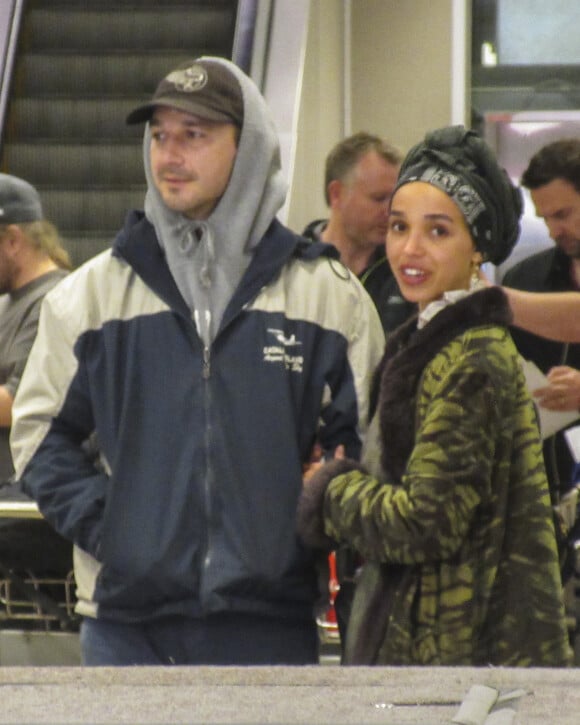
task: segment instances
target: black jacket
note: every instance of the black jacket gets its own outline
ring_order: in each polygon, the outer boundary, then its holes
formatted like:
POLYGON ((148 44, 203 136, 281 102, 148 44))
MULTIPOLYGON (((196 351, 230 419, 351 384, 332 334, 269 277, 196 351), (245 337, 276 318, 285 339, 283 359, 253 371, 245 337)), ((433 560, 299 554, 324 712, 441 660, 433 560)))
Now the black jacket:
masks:
MULTIPOLYGON (((572 281, 569 257, 555 246, 524 259, 507 271, 502 281, 503 285, 517 289, 534 292, 552 292, 575 291, 572 281)), ((514 327, 512 331, 512 336, 521 355, 526 359, 532 360, 545 374, 554 366, 563 364, 580 370, 580 344, 563 343, 552 341, 514 327)), ((544 452, 546 466, 553 498, 556 498, 570 486, 574 464, 562 431, 545 441, 544 452)))

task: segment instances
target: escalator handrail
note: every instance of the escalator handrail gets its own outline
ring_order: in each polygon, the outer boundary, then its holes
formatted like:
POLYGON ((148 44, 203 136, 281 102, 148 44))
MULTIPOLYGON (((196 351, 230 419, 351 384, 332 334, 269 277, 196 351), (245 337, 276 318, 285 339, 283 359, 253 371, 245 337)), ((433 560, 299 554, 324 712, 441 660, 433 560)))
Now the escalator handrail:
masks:
POLYGON ((24 8, 24 0, 6 0, 0 6, 0 147, 2 143, 5 119, 7 110, 17 49, 19 30, 24 8))
POLYGON ((237 8, 232 56, 232 60, 255 81, 259 88, 263 89, 264 74, 267 61, 270 27, 274 9, 275 0, 239 0, 237 8))

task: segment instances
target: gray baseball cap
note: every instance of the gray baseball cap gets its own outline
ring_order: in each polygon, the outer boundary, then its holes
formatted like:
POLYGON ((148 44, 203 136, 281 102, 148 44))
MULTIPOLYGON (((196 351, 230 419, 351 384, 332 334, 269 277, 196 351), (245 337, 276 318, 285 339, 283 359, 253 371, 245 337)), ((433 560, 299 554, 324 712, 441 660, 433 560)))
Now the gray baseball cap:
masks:
POLYGON ((15 224, 40 220, 44 218, 39 194, 31 184, 17 177, 6 174, 0 174, 0 224, 15 224))

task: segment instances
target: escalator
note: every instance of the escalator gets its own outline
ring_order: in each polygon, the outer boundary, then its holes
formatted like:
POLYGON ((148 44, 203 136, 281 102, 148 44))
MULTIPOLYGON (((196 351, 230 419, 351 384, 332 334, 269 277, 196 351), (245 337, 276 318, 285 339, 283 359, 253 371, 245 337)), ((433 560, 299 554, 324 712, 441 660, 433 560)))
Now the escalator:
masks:
POLYGON ((232 58, 238 0, 168 0, 27 0, 22 13, 0 155, 0 170, 26 179, 39 189, 47 218, 57 224, 75 266, 110 245, 129 208, 142 208, 145 188, 141 147, 142 127, 125 126, 124 120, 129 110, 150 97, 161 76, 182 61, 204 53, 232 58))

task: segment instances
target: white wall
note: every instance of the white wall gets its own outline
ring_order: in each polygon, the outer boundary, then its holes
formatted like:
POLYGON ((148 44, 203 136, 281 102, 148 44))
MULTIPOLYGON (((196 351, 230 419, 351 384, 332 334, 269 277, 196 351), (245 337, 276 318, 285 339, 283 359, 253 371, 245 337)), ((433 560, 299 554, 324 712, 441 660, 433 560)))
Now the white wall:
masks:
POLYGON ((302 231, 303 227, 316 216, 326 216, 323 188, 324 163, 326 155, 333 144, 344 136, 343 89, 344 41, 343 4, 341 0, 311 0, 311 4, 304 60, 304 68, 296 137, 293 175, 289 194, 287 224, 296 231, 302 231))
MULTIPOLYGON (((271 19, 269 46, 263 84, 263 94, 273 114, 280 140, 282 169, 289 181, 293 177, 298 135, 298 117, 301 101, 307 38, 311 4, 310 0, 279 0, 271 4, 273 12, 271 19)), ((282 222, 286 221, 291 197, 289 193, 284 207, 278 215, 282 222)))
POLYGON ((404 149, 417 141, 427 128, 448 124, 450 113, 450 49, 451 3, 447 0, 355 0, 353 4, 352 79, 352 112, 353 130, 368 126, 404 149))

